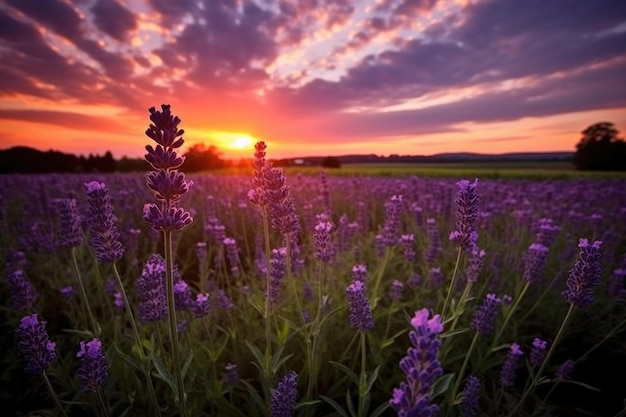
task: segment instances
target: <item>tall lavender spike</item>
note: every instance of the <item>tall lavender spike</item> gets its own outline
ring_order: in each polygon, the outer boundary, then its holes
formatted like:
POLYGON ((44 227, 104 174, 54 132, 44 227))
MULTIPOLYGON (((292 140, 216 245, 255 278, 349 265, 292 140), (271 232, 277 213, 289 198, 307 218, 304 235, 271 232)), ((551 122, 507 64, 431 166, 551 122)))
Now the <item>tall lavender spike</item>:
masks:
POLYGON ((530 360, 531 365, 537 367, 542 363, 546 356, 547 341, 542 340, 538 338, 534 338, 531 351, 529 360, 530 360))
POLYGON ((486 295, 486 296, 480 308, 475 313, 471 322, 471 326, 477 333, 485 335, 494 332, 495 320, 498 306, 500 305, 502 300, 494 294, 490 293, 486 295))
POLYGON ((369 301, 366 296, 365 291, 365 285, 362 281, 354 280, 347 288, 346 290, 349 303, 349 317, 351 326, 361 331, 366 331, 374 327, 374 322, 370 307, 369 301))
POLYGON ((115 262, 122 258, 124 253, 124 249, 120 241, 120 235, 117 227, 115 223, 116 219, 113 213, 113 207, 111 201, 110 192, 104 183, 96 181, 85 183, 88 208, 86 216, 90 231, 90 243, 95 252, 98 262, 103 263, 115 262))
POLYGON ((540 282, 543 280, 545 266, 547 261, 548 249, 546 246, 540 243, 532 243, 529 247, 525 257, 524 269, 523 276, 524 280, 532 284, 540 282))
POLYGON ((27 278, 21 269, 17 269, 8 273, 7 278, 9 285, 9 304, 16 310, 28 311, 29 312, 33 311, 36 303, 39 297, 39 294, 34 286, 27 278))
POLYGON ((480 404, 479 392, 481 387, 481 382, 476 376, 470 375, 466 380, 462 398, 461 408, 463 417, 474 417, 478 416, 480 404))
POLYGON ((80 246, 83 242, 83 238, 80 215, 79 214, 76 199, 66 198, 60 198, 54 200, 59 219, 59 226, 57 242, 60 247, 75 247, 80 246))
POLYGON ((27 361, 26 371, 35 374, 42 373, 57 359, 55 342, 50 341, 46 328, 46 321, 40 320, 37 314, 23 316, 16 331, 19 341, 17 346, 27 361))
POLYGON ((159 254, 153 254, 146 262, 143 268, 141 275, 137 281, 137 292, 139 299, 139 315, 141 320, 145 322, 157 322, 164 319, 167 315, 167 308, 165 288, 165 261, 159 254))
POLYGON ((601 255, 600 251, 601 241, 595 241, 591 245, 587 239, 581 238, 578 246, 579 250, 579 254, 574 267, 570 270, 569 277, 567 281, 567 289, 561 293, 567 302, 577 307, 583 308, 588 307, 593 304, 594 300, 592 291, 600 283, 602 272, 602 268, 599 260, 601 255))
POLYGON ((300 227, 299 223, 299 219, 290 187, 285 184, 286 180, 282 168, 271 167, 264 171, 264 185, 268 202, 272 228, 277 232, 289 239, 298 233, 300 227))
POLYGON ((466 180, 461 180, 457 183, 458 187, 458 192, 456 202, 457 209, 456 216, 456 229, 450 233, 449 239, 464 250, 470 252, 475 246, 478 236, 476 229, 478 220, 478 205, 479 199, 476 190, 478 179, 475 179, 473 183, 466 180))
POLYGON ((272 251, 270 262, 270 279, 269 284, 270 288, 266 292, 266 298, 268 296, 269 308, 272 309, 278 304, 282 290, 284 280, 286 273, 286 263, 287 251, 286 247, 281 247, 273 250, 272 251))
POLYGON ((393 195, 385 204, 386 216, 382 234, 382 242, 385 247, 390 247, 398 243, 400 226, 400 219, 403 209, 403 195, 393 195))
POLYGON ((314 242, 314 254, 315 258, 323 262, 328 262, 332 260, 335 254, 336 248, 334 243, 332 240, 331 232, 334 226, 332 222, 328 221, 319 221, 316 225, 313 232, 314 242))
POLYGON ((440 235, 438 227, 434 218, 428 218, 426 221, 427 230, 427 234, 429 239, 429 246, 426 251, 425 256, 425 260, 427 264, 432 265, 434 264, 437 258, 443 251, 440 235))
POLYGON ((185 158, 177 155, 176 149, 182 146, 184 130, 177 128, 181 120, 177 116, 173 116, 169 105, 163 104, 159 112, 153 107, 149 108, 151 123, 146 131, 146 135, 158 143, 155 149, 150 144, 145 147, 147 153, 145 157, 154 170, 147 173, 147 186, 153 194, 159 205, 152 203, 145 204, 143 210, 143 219, 156 231, 181 231, 193 222, 193 218, 189 212, 177 206, 183 197, 190 189, 192 182, 185 179, 185 174, 177 170, 183 163, 185 158))
POLYGON ((513 343, 510 348, 509 352, 506 359, 501 371, 500 380, 501 384, 505 387, 510 387, 514 385, 516 373, 516 368, 520 358, 523 356, 523 352, 520 347, 517 343, 513 343))
POLYGON ((240 275, 239 263, 240 264, 239 254, 236 241, 234 238, 226 237, 223 242, 230 265, 231 272, 234 278, 238 278, 240 275))
POLYGON ((264 208, 268 203, 267 196, 267 192, 265 184, 265 171, 271 167, 265 158, 267 146, 264 141, 260 141, 255 144, 255 148, 253 164, 253 175, 252 184, 253 188, 248 193, 248 199, 253 204, 264 208))
POLYGON ((99 339, 95 338, 88 342, 81 341, 79 350, 76 356, 81 360, 80 366, 76 372, 76 376, 80 385, 81 392, 86 393, 96 393, 104 383, 108 374, 108 367, 106 357, 103 350, 102 342, 99 339))
POLYGON ((485 251, 476 247, 471 251, 470 264, 465 272, 465 276, 467 283, 472 283, 472 284, 477 282, 484 265, 484 259, 486 255, 485 251))
POLYGON ((394 388, 390 405, 397 412, 398 416, 432 417, 436 415, 439 410, 439 406, 431 403, 429 392, 434 381, 443 374, 442 366, 437 358, 441 344, 439 334, 444 330, 439 315, 435 315, 430 319, 428 309, 417 310, 411 322, 413 329, 408 333, 412 346, 408 349, 407 354, 400 362, 400 367, 406 376, 406 383, 402 382, 399 388, 394 388))
POLYGON ((277 388, 272 395, 270 411, 270 417, 291 417, 297 398, 297 379, 298 375, 295 371, 291 371, 281 379, 277 388))

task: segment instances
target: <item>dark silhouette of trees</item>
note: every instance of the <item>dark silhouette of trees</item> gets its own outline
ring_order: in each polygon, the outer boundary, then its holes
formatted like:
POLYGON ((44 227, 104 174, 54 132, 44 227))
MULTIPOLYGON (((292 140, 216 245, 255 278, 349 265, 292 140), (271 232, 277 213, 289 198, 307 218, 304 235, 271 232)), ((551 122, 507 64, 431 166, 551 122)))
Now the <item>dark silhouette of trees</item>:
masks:
POLYGON ((205 144, 194 144, 184 155, 186 159, 183 166, 183 170, 187 172, 198 172, 223 168, 226 166, 226 162, 222 159, 218 150, 215 146, 212 145, 207 147, 205 144))
POLYGON ((335 157, 331 156, 327 156, 322 160, 321 165, 322 167, 329 168, 339 168, 341 167, 341 163, 339 159, 335 157))
POLYGON ((626 170, 626 142, 622 139, 617 137, 619 133, 612 122, 600 122, 587 127, 582 133, 583 136, 576 146, 576 151, 573 156, 573 162, 576 169, 581 170, 604 170, 609 171, 622 170, 626 170))

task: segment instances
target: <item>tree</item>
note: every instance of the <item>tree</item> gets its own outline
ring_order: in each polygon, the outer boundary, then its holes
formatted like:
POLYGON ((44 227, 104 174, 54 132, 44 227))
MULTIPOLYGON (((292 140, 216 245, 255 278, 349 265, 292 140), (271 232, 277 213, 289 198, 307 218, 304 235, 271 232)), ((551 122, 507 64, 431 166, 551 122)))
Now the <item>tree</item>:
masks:
POLYGON ((626 170, 626 142, 622 139, 617 137, 619 133, 612 122, 600 122, 589 126, 582 133, 583 136, 576 146, 576 151, 573 157, 573 162, 577 170, 626 170))
POLYGON ((339 168, 341 167, 341 163, 339 159, 335 157, 331 156, 327 156, 322 160, 321 165, 322 167, 329 168, 339 168))
POLYGON ((203 144, 196 144, 191 147, 188 150, 184 155, 185 156, 184 171, 189 172, 197 172, 222 168, 227 164, 221 159, 220 153, 216 147, 212 145, 208 147, 203 144))

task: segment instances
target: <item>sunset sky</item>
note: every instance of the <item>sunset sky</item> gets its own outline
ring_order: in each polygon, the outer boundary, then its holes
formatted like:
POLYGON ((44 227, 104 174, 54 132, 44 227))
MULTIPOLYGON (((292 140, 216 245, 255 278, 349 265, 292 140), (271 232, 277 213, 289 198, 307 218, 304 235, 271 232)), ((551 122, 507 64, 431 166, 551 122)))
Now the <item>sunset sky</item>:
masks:
POLYGON ((142 157, 150 139, 144 134, 149 122, 148 108, 167 103, 182 120, 186 145, 201 143, 218 146, 226 158, 251 157, 250 143, 265 139, 271 158, 375 153, 427 155, 444 152, 476 152, 573 151, 583 129, 596 122, 613 121, 623 137, 626 131, 626 0, 132 0, 3 0, 0 4, 0 150, 19 145, 85 155, 111 151, 115 157, 142 157))

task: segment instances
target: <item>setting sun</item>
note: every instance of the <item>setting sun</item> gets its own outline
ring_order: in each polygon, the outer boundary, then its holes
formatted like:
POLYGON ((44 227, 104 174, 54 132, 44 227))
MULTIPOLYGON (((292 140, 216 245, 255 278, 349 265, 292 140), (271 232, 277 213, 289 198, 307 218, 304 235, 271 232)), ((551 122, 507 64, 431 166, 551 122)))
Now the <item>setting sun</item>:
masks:
POLYGON ((251 135, 239 132, 231 132, 215 131, 210 133, 211 138, 215 140, 218 147, 226 150, 237 151, 248 151, 252 148, 256 140, 251 135))

